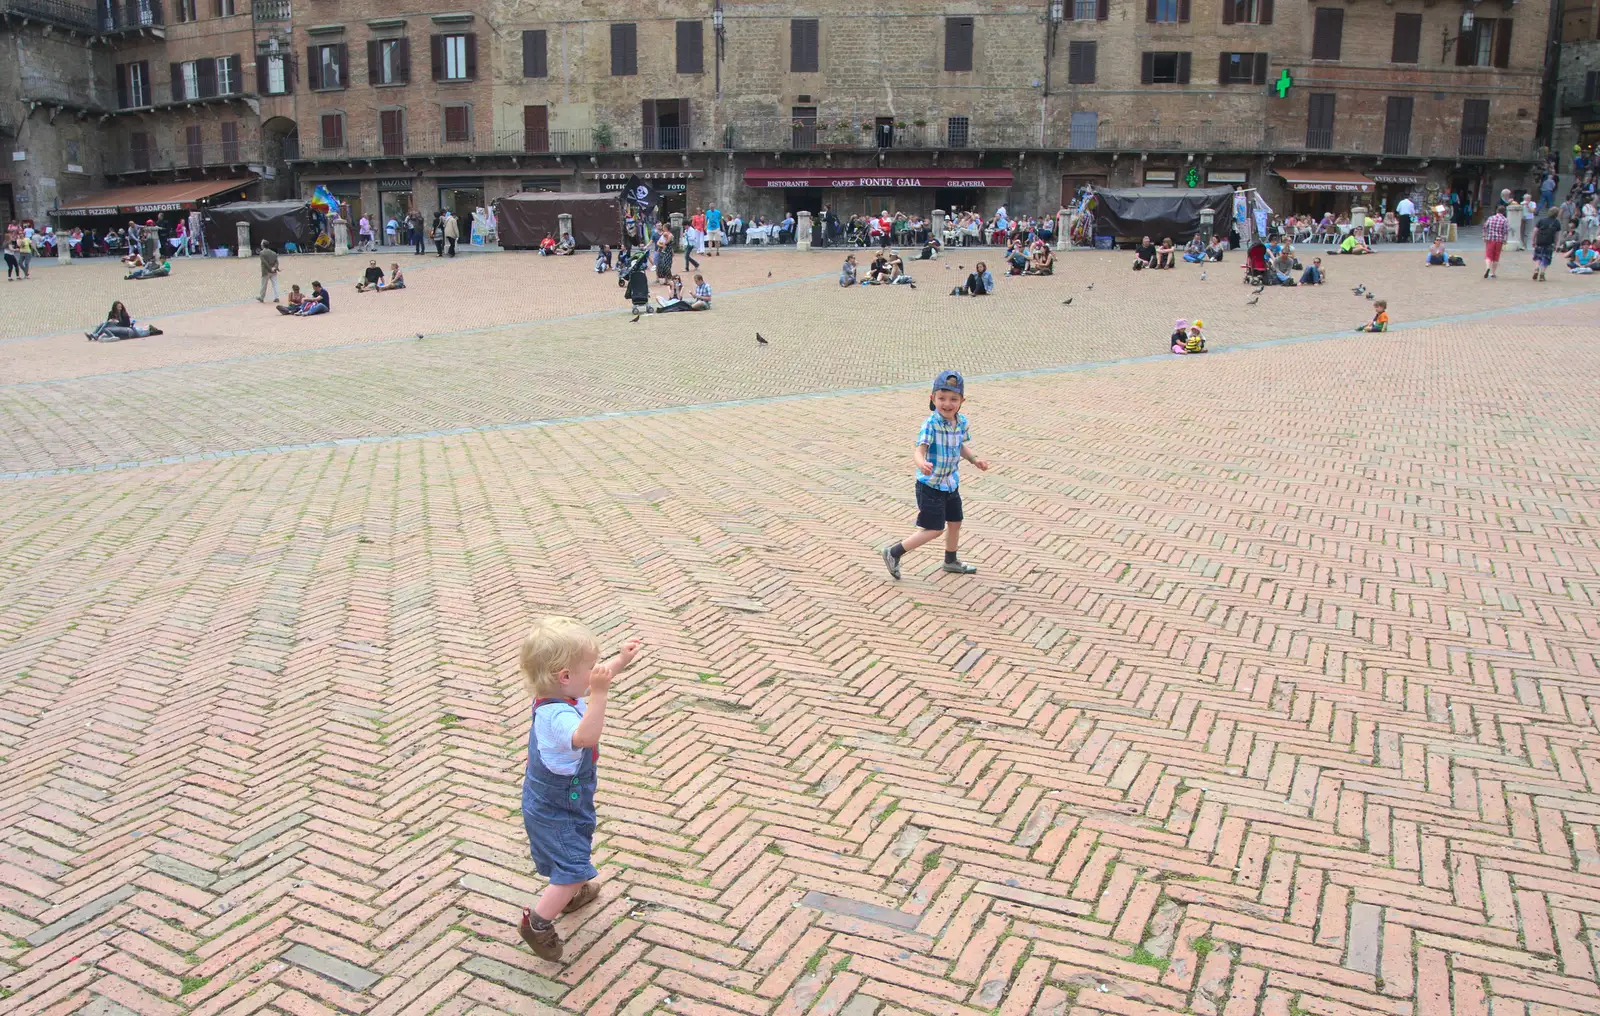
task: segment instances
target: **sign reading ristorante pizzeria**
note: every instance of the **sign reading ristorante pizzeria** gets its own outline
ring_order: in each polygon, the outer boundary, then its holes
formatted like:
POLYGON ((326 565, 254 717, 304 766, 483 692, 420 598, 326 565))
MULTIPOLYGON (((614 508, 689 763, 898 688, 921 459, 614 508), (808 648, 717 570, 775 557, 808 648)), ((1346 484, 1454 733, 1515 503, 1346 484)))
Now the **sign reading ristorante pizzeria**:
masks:
POLYGON ((884 189, 919 188, 979 189, 991 187, 1010 187, 1013 181, 1012 171, 1003 169, 937 170, 905 169, 895 170, 798 169, 746 169, 743 182, 748 186, 763 188, 861 188, 884 189))

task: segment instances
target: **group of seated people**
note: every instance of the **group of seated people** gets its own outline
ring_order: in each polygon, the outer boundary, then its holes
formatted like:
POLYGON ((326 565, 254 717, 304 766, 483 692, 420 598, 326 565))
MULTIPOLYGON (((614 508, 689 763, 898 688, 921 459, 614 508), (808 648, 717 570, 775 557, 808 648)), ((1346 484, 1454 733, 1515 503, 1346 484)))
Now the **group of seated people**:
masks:
POLYGON ((1586 240, 1568 253, 1567 264, 1569 271, 1574 274, 1593 274, 1600 265, 1600 251, 1596 251, 1596 240, 1586 240))
MULTIPOLYGON (((375 260, 370 260, 361 280, 356 285, 356 292, 397 290, 406 288, 403 275, 397 263, 391 263, 390 273, 387 278, 375 260)), ((291 289, 291 300, 298 287, 291 289)))
POLYGON ((121 301, 115 301, 103 321, 92 330, 85 333, 87 340, 108 342, 139 337, 157 336, 163 334, 162 330, 152 325, 137 325, 121 301))
POLYGON ((1245 279, 1263 286, 1274 285, 1280 286, 1319 285, 1327 282, 1327 277, 1320 257, 1315 257, 1309 266, 1302 265, 1290 244, 1275 240, 1269 243, 1257 243, 1248 248, 1245 269, 1245 279), (1301 273, 1296 280, 1295 272, 1301 273))
POLYGON ((575 242, 569 233, 563 233, 559 242, 548 233, 546 233, 540 244, 539 253, 543 256, 570 256, 575 254, 576 250, 575 242))
POLYGON ((1208 243, 1198 233, 1193 235, 1180 254, 1171 237, 1165 237, 1159 246, 1153 242, 1150 236, 1144 236, 1135 249, 1134 270, 1175 268, 1179 257, 1186 262, 1200 264, 1209 261, 1221 262, 1229 249, 1226 236, 1214 235, 1208 243))
POLYGON ((308 316, 328 313, 331 308, 331 298, 326 288, 318 281, 312 281, 312 292, 308 295, 302 293, 299 284, 292 285, 287 305, 279 305, 275 308, 280 314, 292 316, 308 316))
POLYGON ((1169 341, 1170 352, 1179 355, 1203 354, 1207 351, 1203 333, 1203 321, 1196 319, 1191 323, 1183 318, 1174 322, 1174 330, 1169 341))
POLYGON ((658 305, 650 309, 655 313, 661 313, 710 310, 712 298, 712 290, 700 274, 694 274, 695 286, 692 298, 684 299, 683 295, 684 283, 681 276, 674 274, 667 280, 668 294, 657 297, 658 305))
POLYGON ((1006 255, 1009 266, 1008 274, 1015 276, 1033 275, 1038 276, 1046 276, 1053 275, 1054 258, 1049 244, 1038 238, 1025 251, 1022 239, 1012 240, 1006 255))
POLYGON ((842 266, 839 284, 843 287, 858 285, 909 285, 914 289, 916 284, 906 271, 898 250, 880 250, 874 257, 864 278, 860 275, 856 255, 848 254, 842 266))
POLYGON ((166 277, 170 274, 171 269, 170 262, 159 258, 154 258, 147 261, 136 251, 121 259, 129 269, 126 280, 135 280, 166 277))

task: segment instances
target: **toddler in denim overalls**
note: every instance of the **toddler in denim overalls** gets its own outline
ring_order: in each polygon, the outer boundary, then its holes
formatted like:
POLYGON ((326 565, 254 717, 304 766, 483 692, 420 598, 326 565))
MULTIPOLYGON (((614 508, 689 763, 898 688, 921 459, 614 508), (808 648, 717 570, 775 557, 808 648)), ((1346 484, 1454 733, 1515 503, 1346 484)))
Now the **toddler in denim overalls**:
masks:
POLYGON ((630 664, 640 643, 631 639, 614 659, 599 665, 599 643, 580 621, 562 617, 545 617, 536 622, 521 644, 519 667, 534 699, 522 799, 524 822, 537 872, 551 881, 533 909, 524 909, 519 929, 521 936, 543 960, 560 960, 563 946, 552 920, 560 914, 570 913, 594 901, 600 893, 591 880, 598 876, 590 857, 596 819, 594 800, 600 734, 604 723, 606 699, 612 680, 630 664))

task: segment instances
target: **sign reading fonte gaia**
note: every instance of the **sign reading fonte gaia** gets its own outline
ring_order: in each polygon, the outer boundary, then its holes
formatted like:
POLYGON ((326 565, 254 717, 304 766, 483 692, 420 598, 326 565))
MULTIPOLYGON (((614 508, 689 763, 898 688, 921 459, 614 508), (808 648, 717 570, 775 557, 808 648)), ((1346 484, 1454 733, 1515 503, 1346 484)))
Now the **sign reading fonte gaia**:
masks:
POLYGON ((979 189, 993 187, 1011 187, 1013 180, 1012 171, 1002 169, 861 169, 747 169, 743 175, 746 186, 765 188, 811 188, 832 189, 865 188, 884 190, 911 188, 979 189))

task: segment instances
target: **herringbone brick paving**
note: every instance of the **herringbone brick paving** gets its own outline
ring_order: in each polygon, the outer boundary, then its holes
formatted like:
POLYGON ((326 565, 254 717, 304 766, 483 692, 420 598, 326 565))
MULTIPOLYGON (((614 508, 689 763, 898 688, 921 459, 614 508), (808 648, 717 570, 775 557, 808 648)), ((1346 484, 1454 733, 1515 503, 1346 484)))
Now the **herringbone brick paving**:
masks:
MULTIPOLYGON (((8 468, 126 461, 169 449, 259 449, 242 457, 5 481, 0 529, 0 1008, 9 1013, 673 1013, 1201 1016, 1536 1016, 1600 1012, 1591 926, 1599 919, 1600 601, 1594 303, 1516 308, 1589 293, 1579 280, 1493 286, 1378 255, 1399 320, 1442 319, 1412 330, 974 383, 967 411, 994 472, 967 478, 969 578, 941 574, 927 549, 892 583, 873 554, 910 524, 909 435, 926 410, 920 390, 782 397, 919 378, 949 361, 975 374, 1147 355, 1175 316, 1205 315, 1220 347, 1342 329, 1369 313, 1348 291, 1275 293, 1247 312, 1242 288, 1180 272, 1149 281, 1087 259, 980 307, 925 292, 842 291, 818 275, 815 259, 741 252, 745 286, 710 315, 533 323, 481 335, 253 360, 250 344, 225 338, 211 363, 90 380, 85 359, 123 348, 56 341, 46 385, 6 388, 8 468), (621 681, 606 744, 595 860, 605 882, 598 906, 563 920, 570 961, 544 965, 519 944, 511 920, 537 889, 516 813, 528 707, 510 662, 529 617, 552 609, 584 616, 608 643, 639 634, 647 653, 621 681), (507 431, 495 423, 759 396, 773 400, 507 431), (411 431, 452 420, 488 430, 272 452, 263 445, 411 431), (766 352, 743 348, 753 325, 776 340, 766 352), (45 389, 53 416, 26 408, 45 389)), ((486 256, 437 274, 559 268, 486 256)), ((350 294, 351 332, 380 334, 350 294)))

